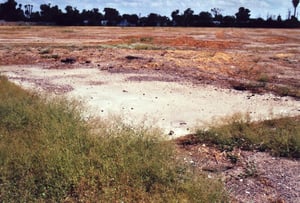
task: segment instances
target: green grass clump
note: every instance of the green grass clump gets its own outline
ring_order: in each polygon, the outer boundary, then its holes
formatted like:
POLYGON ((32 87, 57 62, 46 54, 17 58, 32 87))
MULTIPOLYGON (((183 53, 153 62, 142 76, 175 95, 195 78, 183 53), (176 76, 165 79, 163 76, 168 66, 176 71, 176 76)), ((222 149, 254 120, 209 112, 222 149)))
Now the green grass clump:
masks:
POLYGON ((81 179, 81 175, 85 172, 84 167, 87 161, 86 157, 88 152, 90 143, 87 137, 88 131, 86 125, 81 119, 77 106, 73 103, 68 104, 64 101, 58 99, 49 103, 44 99, 40 99, 37 95, 27 92, 9 82, 6 78, 2 77, 0 79, 0 202, 7 202, 16 201, 25 202, 46 199, 57 201, 66 196, 71 186, 81 179))
POLYGON ((30 93, 11 83, 4 77, 0 76, 0 202, 135 202, 227 202, 227 197, 220 182, 195 173, 189 166, 181 162, 176 156, 174 145, 170 142, 163 139, 158 131, 142 128, 133 128, 116 121, 92 121, 88 123, 81 118, 82 113, 76 102, 70 102, 63 99, 44 99, 34 94, 30 93))
POLYGON ((205 142, 215 144, 223 150, 227 150, 231 151, 235 146, 246 150, 252 150, 267 151, 276 156, 291 157, 300 158, 300 117, 287 117, 257 122, 251 122, 249 116, 243 116, 238 114, 222 121, 222 124, 216 125, 207 130, 198 130, 196 134, 199 142, 205 142))

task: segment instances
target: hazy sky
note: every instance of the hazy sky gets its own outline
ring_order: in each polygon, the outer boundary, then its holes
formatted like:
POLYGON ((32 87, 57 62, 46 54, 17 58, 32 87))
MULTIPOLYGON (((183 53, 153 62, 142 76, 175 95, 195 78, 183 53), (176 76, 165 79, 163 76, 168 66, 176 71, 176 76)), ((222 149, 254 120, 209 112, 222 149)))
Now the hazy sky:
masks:
MULTIPOLYGON (((115 8, 122 14, 126 13, 129 14, 141 14, 142 16, 146 16, 151 12, 163 15, 170 16, 171 12, 178 9, 182 12, 187 8, 191 8, 197 14, 201 11, 210 11, 211 8, 222 8, 222 15, 234 15, 238 10, 238 8, 242 6, 251 10, 251 17, 255 18, 260 17, 265 18, 269 15, 281 15, 284 20, 287 16, 288 10, 289 9, 293 12, 292 0, 64 0, 16 0, 18 3, 34 5, 34 10, 39 10, 39 5, 51 3, 51 5, 58 5, 63 11, 66 5, 70 5, 77 8, 79 10, 86 9, 99 8, 103 14, 103 8, 108 7, 115 8)), ((0 2, 6 2, 6 0, 0 0, 0 2)))

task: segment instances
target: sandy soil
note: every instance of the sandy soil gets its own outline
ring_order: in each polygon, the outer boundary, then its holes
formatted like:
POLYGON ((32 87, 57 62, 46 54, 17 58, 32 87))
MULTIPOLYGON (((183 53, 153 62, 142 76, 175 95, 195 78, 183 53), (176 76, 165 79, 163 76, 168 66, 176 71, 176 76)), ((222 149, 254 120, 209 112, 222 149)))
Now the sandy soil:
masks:
POLYGON ((63 94, 81 101, 87 105, 88 111, 85 115, 92 115, 106 118, 113 115, 119 115, 129 124, 137 125, 142 123, 148 127, 155 126, 160 127, 167 134, 176 137, 192 133, 195 127, 203 127, 214 119, 231 115, 235 113, 249 113, 252 119, 256 120, 261 119, 267 119, 278 116, 291 116, 300 114, 300 102, 288 97, 280 97, 269 94, 256 94, 227 89, 223 89, 209 85, 194 84, 165 75, 154 72, 140 73, 111 73, 107 71, 103 71, 96 67, 82 65, 72 69, 51 69, 47 66, 5 66, 1 67, 1 72, 9 77, 9 79, 25 87, 45 91, 49 93, 63 94))

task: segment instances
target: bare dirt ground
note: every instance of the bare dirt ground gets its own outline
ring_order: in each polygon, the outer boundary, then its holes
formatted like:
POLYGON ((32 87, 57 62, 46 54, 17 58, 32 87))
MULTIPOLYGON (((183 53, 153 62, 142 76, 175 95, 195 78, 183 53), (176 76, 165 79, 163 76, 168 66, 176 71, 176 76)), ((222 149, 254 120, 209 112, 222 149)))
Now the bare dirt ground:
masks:
MULTIPOLYGON (((9 79, 25 87, 75 98, 82 101, 89 107, 86 116, 92 114, 104 117, 114 114, 122 115, 126 122, 160 127, 165 133, 175 137, 193 133, 194 127, 205 126, 207 122, 238 112, 249 113, 252 119, 267 119, 271 117, 300 115, 300 71, 299 64, 300 45, 300 30, 288 30, 189 28, 143 28, 73 27, 32 27, 0 26, 0 74, 8 75, 9 79)), ((199 143, 184 144, 186 140, 193 140, 190 136, 176 139, 181 156, 197 168, 207 172, 210 179, 221 175, 234 202, 300 202, 300 161, 272 157, 267 154, 235 150, 240 158, 237 164, 232 164, 225 153, 199 143)))

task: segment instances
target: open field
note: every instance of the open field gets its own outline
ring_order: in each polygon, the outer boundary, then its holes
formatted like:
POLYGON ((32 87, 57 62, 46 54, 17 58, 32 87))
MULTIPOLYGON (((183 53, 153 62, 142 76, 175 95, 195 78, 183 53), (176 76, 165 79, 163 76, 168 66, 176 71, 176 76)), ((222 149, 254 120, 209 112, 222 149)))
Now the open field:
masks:
POLYGON ((55 67, 61 66, 60 59, 67 57, 75 57, 78 63, 90 63, 104 70, 108 70, 112 72, 154 70, 182 77, 197 83, 208 84, 216 84, 223 87, 233 87, 240 90, 250 90, 254 92, 271 91, 283 96, 290 95, 299 98, 299 81, 300 75, 298 66, 300 49, 299 44, 299 30, 245 29, 184 28, 122 28, 58 27, 13 27, 1 27, 0 38, 1 45, 0 50, 1 57, 0 65, 50 63, 55 67), (134 60, 125 57, 129 55, 137 56, 134 60))
MULTIPOLYGON (((208 124, 221 118, 238 113, 247 114, 252 121, 295 116, 296 126, 299 122, 300 108, 300 45, 300 30, 276 29, 264 29, 167 28, 64 27, 33 27, 1 26, 0 31, 0 74, 5 75, 12 81, 28 89, 74 98, 83 103, 87 109, 83 115, 87 120, 89 116, 99 116, 106 119, 116 115, 121 117, 125 123, 150 127, 159 127, 166 134, 172 138, 195 133, 196 128, 207 128, 208 124)), ((236 201, 247 202, 255 198, 258 202, 275 201, 292 202, 300 200, 299 191, 299 160, 274 158, 263 152, 257 153, 234 149, 231 156, 214 147, 188 141, 192 137, 186 136, 176 141, 180 147, 179 151, 183 159, 189 161, 202 170, 207 163, 215 162, 213 167, 209 166, 209 177, 215 177, 215 173, 224 175, 226 187, 236 201), (239 177, 242 169, 249 169, 252 174, 239 177), (230 163, 229 158, 238 158, 237 165, 230 163), (280 180, 278 172, 286 178, 280 180), (187 145, 181 143, 193 143, 187 145), (282 167, 286 168, 283 172, 282 167)))

